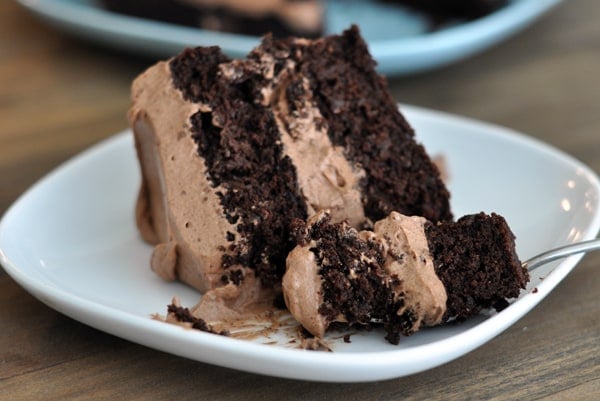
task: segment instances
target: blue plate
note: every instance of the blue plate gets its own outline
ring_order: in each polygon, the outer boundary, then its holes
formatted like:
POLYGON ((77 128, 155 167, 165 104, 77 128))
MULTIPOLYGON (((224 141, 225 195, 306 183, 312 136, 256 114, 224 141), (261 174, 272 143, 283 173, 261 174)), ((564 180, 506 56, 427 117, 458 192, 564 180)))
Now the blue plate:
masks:
MULTIPOLYGON (((501 10, 472 22, 454 23, 432 32, 427 31, 428 22, 420 15, 409 11, 367 0, 328 0, 326 4, 326 23, 329 33, 339 32, 355 22, 359 25, 370 47, 371 53, 378 62, 379 72, 390 75, 401 75, 429 70, 456 62, 486 49, 506 39, 529 25, 560 2, 560 0, 514 0, 501 10)), ((168 57, 178 53, 185 47, 203 45, 218 45, 233 58, 243 56, 259 42, 259 38, 204 30, 121 15, 103 10, 94 0, 17 0, 20 4, 51 23, 78 36, 83 37, 115 47, 153 56, 168 57)))

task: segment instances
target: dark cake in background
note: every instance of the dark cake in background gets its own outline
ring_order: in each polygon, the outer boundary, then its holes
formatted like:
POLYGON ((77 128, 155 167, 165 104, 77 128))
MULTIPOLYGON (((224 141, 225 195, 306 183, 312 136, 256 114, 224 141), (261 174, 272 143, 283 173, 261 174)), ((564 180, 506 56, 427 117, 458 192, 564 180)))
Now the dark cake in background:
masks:
MULTIPOLYGON (((317 0, 289 0, 267 1, 222 0, 218 1, 198 0, 101 0, 107 9, 124 14, 216 31, 258 36, 270 33, 277 37, 293 36, 311 38, 321 36, 325 29, 325 2, 317 0)), ((509 0, 374 0, 408 7, 429 17, 433 29, 444 22, 456 20, 473 20, 492 13, 507 4, 509 0)))
POLYGON ((453 20, 472 20, 483 17, 498 10, 508 4, 508 0, 381 0, 386 2, 406 6, 420 12, 424 13, 430 17, 434 27, 442 23, 453 20))
POLYGON ((311 38, 320 36, 323 32, 323 6, 319 0, 281 0, 275 1, 247 0, 226 0, 216 1, 194 0, 100 0, 109 10, 129 15, 200 28, 209 30, 259 36, 270 33, 276 36, 295 36, 311 38))

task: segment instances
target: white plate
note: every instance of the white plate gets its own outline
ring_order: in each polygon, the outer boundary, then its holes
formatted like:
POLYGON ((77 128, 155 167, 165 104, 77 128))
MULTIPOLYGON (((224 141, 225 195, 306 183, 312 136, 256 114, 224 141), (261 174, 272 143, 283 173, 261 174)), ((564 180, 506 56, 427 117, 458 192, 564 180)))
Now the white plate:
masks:
MULTIPOLYGON (((349 344, 338 338, 330 340, 334 353, 296 350, 288 344, 286 335, 262 337, 253 341, 234 339, 182 328, 150 319, 151 313, 164 312, 173 295, 179 295, 186 306, 198 301, 198 293, 182 284, 163 282, 149 270, 150 247, 141 241, 133 222, 134 202, 139 183, 139 174, 130 132, 126 131, 101 143, 61 166, 25 193, 9 210, 0 223, 0 260, 8 273, 29 292, 53 308, 91 326, 147 346, 196 360, 257 373, 299 379, 346 382, 379 380, 411 374, 443 364, 476 348, 500 333, 529 311, 549 293, 576 264, 581 256, 575 256, 536 270, 528 289, 504 311, 475 317, 465 323, 423 330, 393 346, 386 342, 382 332, 365 332, 353 335, 349 344), (264 345, 273 341, 280 345, 264 345)), ((504 215, 516 233, 518 253, 524 258, 556 246, 595 237, 600 227, 600 183, 596 175, 578 161, 547 145, 500 127, 409 106, 401 106, 431 154, 443 154, 448 164, 453 207, 457 215, 481 211, 496 211, 504 215)))
MULTIPOLYGON (((455 24, 434 32, 427 32, 427 21, 417 14, 400 10, 368 0, 353 1, 343 0, 327 0, 326 24, 329 32, 338 33, 353 23, 359 24, 374 56, 379 64, 379 72, 386 74, 406 74, 440 67, 468 57, 504 40, 523 29, 560 2, 560 0, 512 0, 508 6, 486 17, 472 22, 455 24)), ((168 57, 178 53, 185 47, 203 45, 217 45, 234 58, 243 56, 258 43, 259 39, 255 37, 215 32, 131 17, 105 11, 92 0, 17 0, 22 5, 51 23, 78 36, 88 38, 111 46, 160 57, 168 57)))

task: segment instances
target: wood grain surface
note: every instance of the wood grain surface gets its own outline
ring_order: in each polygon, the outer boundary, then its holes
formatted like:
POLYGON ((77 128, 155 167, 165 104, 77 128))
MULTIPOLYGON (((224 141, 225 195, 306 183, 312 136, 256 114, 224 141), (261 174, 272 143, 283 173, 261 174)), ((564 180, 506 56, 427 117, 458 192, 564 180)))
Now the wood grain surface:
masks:
MULTIPOLYGON (((195 362, 140 346, 91 328, 58 313, 32 297, 0 269, 0 400, 198 400, 368 400, 600 400, 600 254, 590 254, 537 308, 492 341, 454 362, 413 376, 374 383, 342 385, 304 382, 260 376, 195 362)), ((519 35, 471 59, 440 70, 409 77, 389 79, 395 97, 402 102, 442 110, 496 123, 527 133, 569 153, 600 173, 600 1, 572 0, 563 3, 519 35)), ((53 168, 89 146, 125 128, 130 81, 154 60, 100 47, 62 33, 26 12, 13 1, 0 1, 0 215, 22 192, 53 168)))

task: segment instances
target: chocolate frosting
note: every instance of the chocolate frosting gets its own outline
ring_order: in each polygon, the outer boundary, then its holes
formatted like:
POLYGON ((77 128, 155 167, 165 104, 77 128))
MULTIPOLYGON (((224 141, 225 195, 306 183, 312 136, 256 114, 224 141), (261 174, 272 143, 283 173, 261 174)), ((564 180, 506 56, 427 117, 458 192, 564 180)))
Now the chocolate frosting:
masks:
MULTIPOLYGON (((403 305, 396 313, 400 315, 408 311, 415 316, 411 332, 417 331, 423 325, 435 325, 440 323, 446 310, 447 295, 444 286, 435 273, 424 230, 425 219, 421 217, 408 217, 393 211, 389 216, 375 223, 374 231, 361 231, 359 235, 362 239, 380 242, 384 253, 384 268, 394 299, 403 298, 403 305)), ((311 334, 322 338, 327 328, 333 321, 329 321, 318 312, 323 300, 323 283, 314 254, 311 250, 317 245, 314 240, 306 244, 297 246, 289 255, 286 263, 287 269, 282 281, 285 303, 292 314, 311 334)), ((321 211, 309 219, 308 226, 316 224, 327 215, 327 211, 321 211)), ((337 322, 346 322, 342 313, 333 320, 337 322)))

